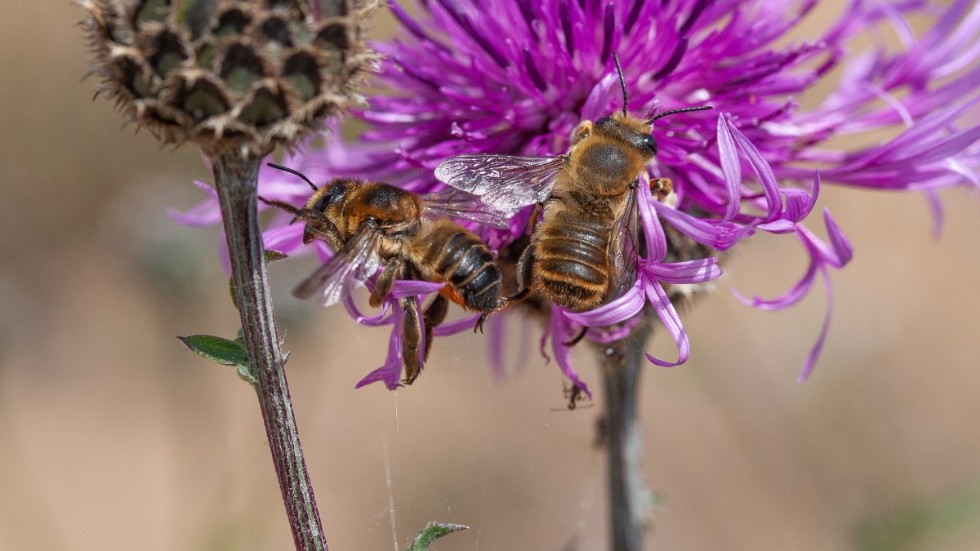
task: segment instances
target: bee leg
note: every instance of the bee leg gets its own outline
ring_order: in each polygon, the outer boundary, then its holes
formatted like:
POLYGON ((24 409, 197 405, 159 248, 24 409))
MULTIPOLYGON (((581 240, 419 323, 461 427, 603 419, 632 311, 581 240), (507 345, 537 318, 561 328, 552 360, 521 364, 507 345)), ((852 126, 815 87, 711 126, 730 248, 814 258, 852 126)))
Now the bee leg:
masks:
POLYGON ((533 280, 534 255, 536 250, 536 245, 533 240, 522 253, 518 261, 516 268, 516 276, 519 289, 525 290, 530 288, 533 280))
POLYGON ((483 326, 487 318, 491 315, 507 308, 513 304, 525 300, 530 294, 530 288, 524 288, 509 297, 505 297, 501 298, 493 309, 482 313, 474 327, 474 333, 478 332, 483 333, 483 326))
POLYGON ((425 333, 425 340, 424 359, 427 360, 430 352, 434 334, 433 330, 443 322, 447 314, 449 302, 443 295, 437 294, 433 300, 425 310, 423 318, 425 333))
POLYGON ((495 307, 491 310, 483 313, 478 320, 474 327, 474 333, 478 331, 483 334, 483 326, 487 318, 492 314, 505 309, 513 304, 521 301, 527 298, 531 292, 530 281, 532 281, 535 244, 531 243, 522 253, 517 265, 517 281, 519 289, 515 294, 508 297, 503 297, 499 299, 495 307))
POLYGON ((578 385, 573 383, 571 388, 565 388, 565 396, 568 398, 567 409, 572 410, 576 409, 578 402, 584 399, 584 390, 578 385))
POLYGON ((537 203, 534 207, 530 216, 527 223, 527 229, 526 234, 533 236, 535 233, 537 224, 540 216, 543 209, 543 203, 537 203))
POLYGON ((418 311, 416 298, 411 296, 400 299, 400 304, 405 314, 402 326, 402 358, 405 377, 402 382, 407 385, 411 385, 418 376, 422 368, 419 358, 419 347, 421 340, 421 326, 418 311))
POLYGON ((374 289, 369 298, 369 305, 372 307, 379 307, 392 288, 394 281, 403 269, 402 262, 397 258, 392 258, 387 262, 383 271, 378 279, 374 289))
POLYGON ((588 327, 583 327, 580 333, 570 340, 562 344, 569 347, 573 346, 582 340, 585 336, 588 330, 588 327))

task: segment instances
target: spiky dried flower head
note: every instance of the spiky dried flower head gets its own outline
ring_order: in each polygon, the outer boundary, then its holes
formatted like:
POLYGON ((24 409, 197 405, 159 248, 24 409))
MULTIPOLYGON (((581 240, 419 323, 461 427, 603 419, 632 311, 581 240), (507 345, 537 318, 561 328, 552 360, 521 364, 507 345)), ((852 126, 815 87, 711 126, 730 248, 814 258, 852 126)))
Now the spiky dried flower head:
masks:
POLYGON ((88 15, 82 23, 96 57, 91 73, 103 79, 98 93, 112 97, 129 122, 147 129, 165 144, 197 143, 208 155, 229 150, 260 157, 278 145, 290 145, 310 130, 319 129, 324 118, 362 100, 355 90, 359 77, 375 57, 365 46, 366 23, 376 3, 372 0, 271 0, 251 1, 229 0, 78 0, 88 15))

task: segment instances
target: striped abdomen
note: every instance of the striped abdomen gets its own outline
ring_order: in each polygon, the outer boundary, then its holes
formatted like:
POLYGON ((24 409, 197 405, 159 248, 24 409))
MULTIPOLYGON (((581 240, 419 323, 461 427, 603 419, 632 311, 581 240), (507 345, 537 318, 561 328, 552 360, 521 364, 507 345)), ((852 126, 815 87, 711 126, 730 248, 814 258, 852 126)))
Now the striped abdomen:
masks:
POLYGON ((609 263, 607 252, 610 235, 609 225, 587 220, 564 212, 559 212, 550 220, 543 221, 538 228, 538 238, 536 246, 532 287, 563 308, 575 312, 583 312, 601 305, 606 296, 609 284, 609 263))
POLYGON ((502 277, 489 249, 475 234, 456 224, 447 220, 438 220, 432 224, 431 230, 419 238, 412 248, 418 269, 426 279, 436 281, 446 281, 455 293, 451 293, 450 298, 468 308, 486 312, 496 308, 499 297, 502 277))

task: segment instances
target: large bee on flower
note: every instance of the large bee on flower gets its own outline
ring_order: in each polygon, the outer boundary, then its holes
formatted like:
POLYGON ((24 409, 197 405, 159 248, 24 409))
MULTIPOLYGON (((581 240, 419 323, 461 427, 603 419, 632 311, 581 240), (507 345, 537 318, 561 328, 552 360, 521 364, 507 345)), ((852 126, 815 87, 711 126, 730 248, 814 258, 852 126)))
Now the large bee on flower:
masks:
MULTIPOLYGON (((498 309, 537 293, 570 312, 586 312, 620 296, 636 282, 638 228, 637 189, 647 164, 658 153, 658 144, 651 134, 653 122, 668 115, 712 108, 707 106, 669 110, 646 120, 628 114, 626 84, 618 57, 614 57, 623 93, 623 109, 596 121, 583 120, 573 131, 570 149, 564 154, 551 157, 534 157, 486 154, 466 154, 447 159, 435 169, 436 178, 454 188, 479 196, 485 204, 508 212, 532 204, 542 204, 540 220, 532 219, 531 241, 517 262, 518 292, 500 302, 498 309)), ((651 181, 651 192, 662 196, 670 191, 670 179, 660 178, 651 181)))
POLYGON ((405 315, 401 343, 405 385, 414 382, 428 356, 434 328, 444 321, 450 300, 470 310, 487 313, 498 307, 502 277, 489 248, 477 235, 448 218, 469 220, 496 227, 508 227, 504 213, 484 207, 475 197, 453 190, 421 195, 384 183, 338 178, 319 188, 298 171, 269 162, 271 167, 302 177, 315 191, 302 208, 276 201, 264 201, 292 213, 305 222, 303 241, 307 244, 315 240, 325 240, 335 254, 295 288, 294 295, 303 299, 314 298, 325 306, 331 306, 343 298, 353 284, 363 283, 380 270, 369 299, 370 306, 378 307, 385 301, 396 280, 415 280, 446 284, 426 308, 420 321, 416 296, 398 298, 405 315), (424 349, 419 350, 424 337, 424 349))

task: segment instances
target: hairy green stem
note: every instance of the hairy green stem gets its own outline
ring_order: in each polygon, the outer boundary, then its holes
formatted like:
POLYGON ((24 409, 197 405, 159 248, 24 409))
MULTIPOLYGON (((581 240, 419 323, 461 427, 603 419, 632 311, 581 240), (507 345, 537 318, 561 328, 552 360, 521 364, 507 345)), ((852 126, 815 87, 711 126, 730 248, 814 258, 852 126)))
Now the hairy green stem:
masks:
POLYGON ((230 153, 212 156, 213 169, 231 263, 232 273, 248 357, 257 380, 255 386, 280 487, 296 549, 306 551, 328 549, 305 463, 284 369, 285 361, 275 327, 256 203, 257 176, 261 158, 246 158, 230 153))
POLYGON ((610 527, 611 549, 615 551, 641 551, 643 547, 643 536, 648 522, 650 494, 643 480, 641 465, 642 437, 637 416, 640 371, 645 367, 644 346, 651 332, 648 324, 644 323, 635 329, 631 336, 619 341, 597 346, 603 386, 604 412, 600 429, 607 451, 607 469, 610 509, 610 527))

